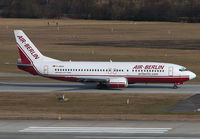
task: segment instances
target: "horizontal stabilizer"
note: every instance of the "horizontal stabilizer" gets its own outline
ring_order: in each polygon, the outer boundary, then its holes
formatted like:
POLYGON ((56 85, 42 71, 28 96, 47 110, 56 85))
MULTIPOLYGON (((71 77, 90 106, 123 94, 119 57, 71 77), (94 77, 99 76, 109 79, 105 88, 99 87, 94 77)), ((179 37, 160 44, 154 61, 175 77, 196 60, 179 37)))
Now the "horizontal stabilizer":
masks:
POLYGON ((10 65, 14 65, 27 67, 32 67, 32 65, 30 64, 26 64, 14 63, 6 62, 3 64, 10 65))
POLYGON ((29 67, 33 67, 32 66, 31 64, 17 64, 17 66, 29 67))

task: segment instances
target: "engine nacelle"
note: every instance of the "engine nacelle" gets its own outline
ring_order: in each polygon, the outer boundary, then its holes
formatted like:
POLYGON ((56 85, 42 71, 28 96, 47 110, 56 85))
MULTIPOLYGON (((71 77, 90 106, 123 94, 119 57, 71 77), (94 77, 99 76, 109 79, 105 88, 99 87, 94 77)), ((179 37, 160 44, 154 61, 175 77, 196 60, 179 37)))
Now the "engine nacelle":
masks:
POLYGON ((120 77, 118 78, 111 78, 108 85, 110 88, 124 88, 128 86, 128 82, 126 78, 120 77))

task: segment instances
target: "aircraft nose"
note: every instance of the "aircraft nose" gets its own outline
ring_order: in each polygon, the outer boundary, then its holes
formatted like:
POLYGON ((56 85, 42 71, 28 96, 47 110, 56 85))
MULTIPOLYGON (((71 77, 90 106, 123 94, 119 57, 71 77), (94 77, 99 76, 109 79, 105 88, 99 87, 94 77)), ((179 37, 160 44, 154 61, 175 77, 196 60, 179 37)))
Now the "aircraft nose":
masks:
POLYGON ((196 74, 192 72, 190 72, 189 79, 191 80, 195 78, 196 78, 196 74))

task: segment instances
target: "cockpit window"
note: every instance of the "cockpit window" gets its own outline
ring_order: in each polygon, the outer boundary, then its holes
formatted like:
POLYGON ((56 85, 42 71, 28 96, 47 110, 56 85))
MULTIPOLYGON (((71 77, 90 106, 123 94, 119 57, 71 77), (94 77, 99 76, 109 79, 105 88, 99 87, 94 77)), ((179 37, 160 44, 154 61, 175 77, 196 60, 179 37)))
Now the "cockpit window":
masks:
POLYGON ((183 67, 180 69, 178 70, 180 71, 188 71, 187 68, 183 67))

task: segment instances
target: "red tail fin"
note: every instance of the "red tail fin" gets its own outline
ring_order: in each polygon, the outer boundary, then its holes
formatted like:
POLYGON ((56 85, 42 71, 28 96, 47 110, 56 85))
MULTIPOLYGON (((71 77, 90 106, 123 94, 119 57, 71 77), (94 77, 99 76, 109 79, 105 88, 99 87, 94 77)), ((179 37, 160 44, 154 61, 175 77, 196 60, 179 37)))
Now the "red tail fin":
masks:
POLYGON ((18 47, 19 52, 21 60, 20 58, 20 61, 18 61, 17 65, 19 69, 26 71, 34 75, 38 75, 38 74, 34 68, 33 69, 33 65, 31 65, 31 63, 27 56, 22 52, 22 50, 18 47))
POLYGON ((20 64, 31 64, 31 63, 27 57, 25 55, 20 49, 18 46, 18 48, 21 60, 21 63, 17 63, 20 64))

